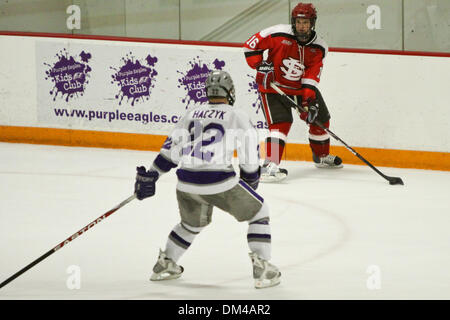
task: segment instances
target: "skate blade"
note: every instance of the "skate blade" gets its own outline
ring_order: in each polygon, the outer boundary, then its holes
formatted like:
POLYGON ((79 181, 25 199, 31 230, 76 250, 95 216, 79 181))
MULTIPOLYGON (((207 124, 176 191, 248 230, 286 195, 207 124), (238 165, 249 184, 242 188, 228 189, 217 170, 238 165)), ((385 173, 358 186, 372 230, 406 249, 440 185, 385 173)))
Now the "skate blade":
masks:
POLYGON ((287 178, 287 175, 284 173, 277 173, 274 175, 261 175, 260 180, 260 182, 265 183, 272 183, 279 182, 287 178))
POLYGON ((280 284, 280 277, 277 277, 277 278, 269 280, 266 279, 264 280, 255 279, 255 288, 258 289, 262 289, 272 287, 277 285, 280 284))
POLYGON ((162 272, 164 273, 158 274, 154 273, 150 278, 150 281, 160 281, 176 279, 180 277, 181 277, 181 273, 177 274, 173 274, 162 272))
POLYGON ((338 165, 334 165, 332 166, 325 164, 320 164, 314 163, 314 164, 317 168, 326 169, 338 169, 343 168, 343 165, 342 164, 338 165))

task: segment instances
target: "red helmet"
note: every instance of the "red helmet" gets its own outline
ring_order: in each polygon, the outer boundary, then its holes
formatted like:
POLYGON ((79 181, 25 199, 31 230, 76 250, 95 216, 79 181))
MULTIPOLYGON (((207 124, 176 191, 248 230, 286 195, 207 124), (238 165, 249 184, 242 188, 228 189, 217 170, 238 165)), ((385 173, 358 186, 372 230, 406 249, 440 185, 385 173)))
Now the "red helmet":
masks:
POLYGON ((316 9, 314 5, 310 3, 299 3, 293 8, 291 18, 292 16, 292 21, 294 24, 296 18, 300 17, 301 18, 306 18, 311 19, 311 23, 313 27, 317 18, 317 13, 316 9))

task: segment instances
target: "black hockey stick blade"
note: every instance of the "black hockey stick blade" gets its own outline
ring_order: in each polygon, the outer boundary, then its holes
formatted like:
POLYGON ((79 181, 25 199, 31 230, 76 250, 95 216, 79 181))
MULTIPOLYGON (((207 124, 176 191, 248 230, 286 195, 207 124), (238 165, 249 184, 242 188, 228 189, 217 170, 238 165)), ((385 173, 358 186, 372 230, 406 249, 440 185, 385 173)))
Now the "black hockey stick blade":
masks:
POLYGON ((386 175, 386 179, 388 180, 390 185, 404 185, 404 184, 403 180, 399 177, 387 177, 386 175))

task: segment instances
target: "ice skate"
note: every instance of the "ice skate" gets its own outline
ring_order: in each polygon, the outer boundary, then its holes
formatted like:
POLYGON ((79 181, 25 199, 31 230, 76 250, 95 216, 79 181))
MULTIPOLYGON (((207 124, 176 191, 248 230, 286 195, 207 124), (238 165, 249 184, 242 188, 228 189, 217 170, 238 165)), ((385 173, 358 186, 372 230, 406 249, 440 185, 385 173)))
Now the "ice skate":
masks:
POLYGON ((259 289, 262 288, 266 288, 278 285, 280 282, 281 273, 279 271, 277 267, 265 260, 260 258, 256 253, 250 252, 249 255, 252 261, 253 267, 253 277, 255 282, 255 288, 259 289))
POLYGON ((342 160, 340 157, 332 155, 327 155, 323 157, 318 157, 313 154, 313 159, 314 163, 317 168, 329 168, 336 169, 341 168, 343 167, 342 160))
POLYGON ((273 162, 269 162, 267 163, 266 163, 262 166, 261 171, 260 181, 264 183, 278 182, 284 180, 287 176, 288 172, 286 169, 280 168, 273 162))
POLYGON ((150 280, 153 281, 169 280, 179 278, 184 271, 183 267, 178 265, 171 259, 166 256, 165 251, 164 253, 161 249, 159 255, 157 262, 153 268, 153 273, 151 276, 150 280))

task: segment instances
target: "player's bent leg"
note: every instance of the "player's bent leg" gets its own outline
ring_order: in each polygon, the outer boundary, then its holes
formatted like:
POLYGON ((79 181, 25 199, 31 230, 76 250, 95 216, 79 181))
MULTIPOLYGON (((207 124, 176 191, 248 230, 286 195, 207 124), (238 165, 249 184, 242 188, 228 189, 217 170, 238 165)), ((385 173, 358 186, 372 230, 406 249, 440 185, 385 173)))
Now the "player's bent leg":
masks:
POLYGON ((253 275, 255 288, 265 288, 274 286, 280 283, 281 274, 276 266, 270 263, 271 255, 271 240, 270 221, 268 208, 266 204, 263 204, 260 210, 252 219, 248 221, 249 225, 247 237, 248 244, 251 251, 249 254, 253 267, 253 275))
POLYGON ((248 221, 249 225, 247 235, 247 241, 251 252, 250 253, 253 262, 253 274, 256 288, 262 288, 272 286, 278 284, 281 274, 277 273, 273 277, 273 272, 277 268, 268 262, 271 255, 271 237, 268 206, 264 203, 264 199, 254 190, 244 182, 240 181, 235 187, 225 192, 213 195, 202 195, 201 197, 211 204, 229 213, 233 216, 240 222, 248 221))
POLYGON ((165 251, 160 250, 160 253, 157 261, 153 269, 153 273, 150 280, 154 281, 174 279, 179 278, 184 270, 182 266, 176 264, 181 257, 188 249, 196 237, 204 227, 193 227, 188 225, 182 221, 173 228, 168 238, 165 251))
MULTIPOLYGON (((323 129, 311 123, 309 131, 309 138, 310 146, 312 150, 313 160, 316 167, 321 168, 330 168, 334 169, 343 167, 341 158, 337 156, 329 154, 330 138, 327 132, 323 129)), ((314 91, 316 92, 316 96, 319 104, 319 113, 317 119, 320 122, 327 128, 329 128, 330 122, 330 114, 327 106, 322 95, 318 89, 314 87, 314 91)))
POLYGON ((262 93, 261 98, 264 113, 269 129, 269 134, 265 142, 265 152, 266 150, 265 160, 261 170, 261 177, 260 181, 264 183, 269 182, 277 182, 286 178, 288 173, 286 169, 278 168, 284 152, 285 143, 293 121, 292 114, 292 107, 279 94, 266 93, 262 93))
POLYGON ((257 213, 252 219, 248 220, 248 225, 247 240, 250 250, 255 253, 262 258, 266 260, 271 260, 271 234, 269 213, 267 205, 263 203, 260 210, 257 213))
POLYGON ((168 237, 165 251, 161 250, 157 261, 153 269, 153 273, 150 280, 154 281, 175 279, 180 277, 184 269, 176 263, 187 250, 191 244, 204 227, 211 222, 212 206, 201 199, 198 195, 177 191, 177 197, 181 218, 181 222, 173 228, 168 237))

